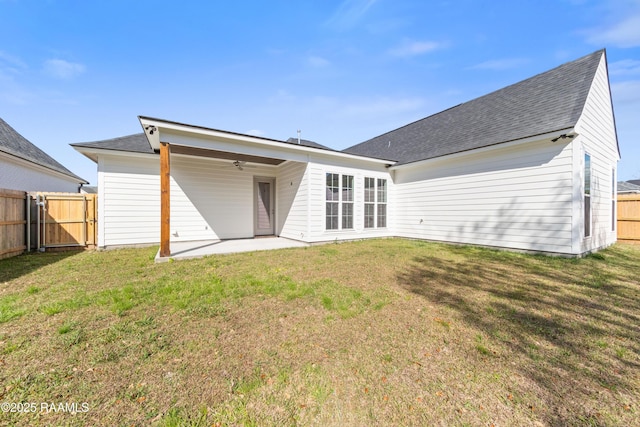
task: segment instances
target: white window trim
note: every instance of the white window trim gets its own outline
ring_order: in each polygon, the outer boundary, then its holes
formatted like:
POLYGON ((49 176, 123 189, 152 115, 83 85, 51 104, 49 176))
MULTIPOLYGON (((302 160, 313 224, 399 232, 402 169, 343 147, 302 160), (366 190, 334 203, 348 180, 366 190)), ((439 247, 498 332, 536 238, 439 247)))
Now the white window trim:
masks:
POLYGON ((355 191, 355 176, 354 174, 325 171, 325 180, 324 184, 325 196, 325 213, 324 217, 325 225, 325 232, 332 233, 334 232, 351 231, 355 230, 355 206, 356 202, 355 191), (338 228, 327 229, 327 218, 326 203, 338 203, 338 228), (338 175, 338 200, 327 200, 326 195, 327 187, 326 183, 327 175, 338 175), (352 190, 353 200, 349 201, 343 201, 343 176, 350 176, 352 179, 352 190), (352 227, 348 228, 343 228, 343 207, 345 203, 353 205, 351 214, 352 220, 352 227))
POLYGON ((582 232, 584 239, 590 239, 593 235, 593 176, 592 157, 590 153, 585 150, 583 157, 582 172, 583 176, 582 183, 582 198, 583 208, 582 215, 584 223, 582 232), (588 220, 589 226, 589 233, 587 236, 586 229, 587 224, 586 213, 587 206, 585 201, 587 196, 586 191, 586 174, 587 170, 586 161, 586 156, 589 156, 589 216, 588 220))
POLYGON ((388 228, 389 216, 388 204, 389 192, 389 180, 386 178, 382 178, 374 176, 365 176, 363 182, 363 216, 362 216, 364 224, 363 225, 365 230, 385 229, 388 228), (372 202, 366 200, 366 189, 367 191, 366 183, 367 179, 373 179, 373 187, 374 201, 372 202), (373 205, 373 227, 367 227, 366 214, 366 205, 373 205), (385 226, 379 226, 378 206, 383 205, 386 205, 385 214, 385 226), (379 185, 379 180, 385 180, 385 202, 380 202, 378 197, 379 185))

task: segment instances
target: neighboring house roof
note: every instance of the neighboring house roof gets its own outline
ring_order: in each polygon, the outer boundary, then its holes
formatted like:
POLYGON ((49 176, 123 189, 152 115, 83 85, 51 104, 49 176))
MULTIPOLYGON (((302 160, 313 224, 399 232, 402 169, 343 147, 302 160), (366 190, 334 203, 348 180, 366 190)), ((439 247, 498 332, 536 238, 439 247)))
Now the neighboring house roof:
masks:
POLYGON ((640 186, 640 179, 636 179, 638 180, 630 180, 626 181, 626 182, 636 185, 640 186))
POLYGON ((346 149, 342 152, 377 158, 388 158, 397 160, 400 165, 503 143, 552 132, 573 128, 580 117, 604 50, 600 50, 591 54, 525 80, 412 123, 346 149))
POLYGON ((0 118, 0 151, 37 165, 54 171, 66 175, 79 183, 88 183, 87 181, 73 173, 46 153, 25 138, 9 125, 4 120, 0 118))
MULTIPOLYGON (((617 192, 618 194, 627 193, 640 193, 640 185, 637 185, 632 182, 634 181, 618 181, 617 184, 617 192)), ((640 180, 633 180, 636 181, 640 182, 640 180)))
POLYGON ((83 193, 90 194, 98 194, 98 187, 96 186, 83 186, 81 189, 82 194, 83 193))
MULTIPOLYGON (((300 141, 299 145, 301 145, 309 147, 325 149, 334 151, 334 150, 324 145, 317 143, 313 141, 302 139, 300 139, 300 141)), ((298 145, 298 140, 299 139, 292 137, 285 141, 286 142, 292 144, 298 145)))
POLYGON ((149 154, 154 154, 154 151, 151 147, 144 133, 136 134, 99 141, 91 142, 77 143, 71 144, 71 146, 78 147, 95 148, 100 149, 121 151, 142 153, 149 154))

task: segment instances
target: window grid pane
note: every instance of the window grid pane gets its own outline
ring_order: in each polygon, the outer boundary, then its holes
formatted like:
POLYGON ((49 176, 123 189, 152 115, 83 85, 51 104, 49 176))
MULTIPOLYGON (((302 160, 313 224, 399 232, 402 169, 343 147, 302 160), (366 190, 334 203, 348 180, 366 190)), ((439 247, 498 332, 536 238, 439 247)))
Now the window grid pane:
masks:
POLYGON ((590 196, 585 194, 584 199, 584 203, 585 207, 584 212, 585 237, 589 237, 591 234, 591 207, 590 196))
POLYGON ((590 156, 589 154, 585 154, 585 163, 584 180, 585 178, 584 187, 584 191, 586 195, 590 195, 591 194, 590 190, 591 184, 591 161, 590 156))
POLYGON ((353 203, 343 203, 342 208, 343 209, 342 216, 342 229, 352 229, 353 227, 353 203))
POLYGON ((326 200, 331 201, 339 201, 339 181, 338 174, 326 173, 326 200))
POLYGON ((591 236, 591 156, 585 152, 584 161, 584 236, 587 237, 591 236))
POLYGON ((365 203, 364 208, 364 227, 367 228, 374 228, 375 226, 374 204, 372 203, 365 203))
POLYGON ((375 182, 374 178, 365 178, 365 183, 364 198, 365 203, 374 203, 375 201, 375 182))
POLYGON ((353 201, 354 177, 350 175, 343 175, 342 184, 342 191, 343 201, 353 201))
POLYGON ((326 230, 338 230, 338 202, 326 202, 326 230))
POLYGON ((383 228, 386 227, 386 204, 378 204, 377 209, 377 227, 383 228))
POLYGON ((377 197, 377 202, 381 203, 385 203, 387 202, 386 179, 378 179, 377 182, 378 186, 377 197))

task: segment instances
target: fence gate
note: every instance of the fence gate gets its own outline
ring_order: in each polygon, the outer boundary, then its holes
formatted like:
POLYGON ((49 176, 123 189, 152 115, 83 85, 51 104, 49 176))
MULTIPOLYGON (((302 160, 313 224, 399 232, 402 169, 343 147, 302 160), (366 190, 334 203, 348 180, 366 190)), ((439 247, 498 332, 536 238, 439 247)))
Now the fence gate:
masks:
POLYGON ((36 247, 41 251, 52 248, 75 247, 82 247, 93 248, 96 244, 96 194, 56 193, 38 193, 32 194, 32 220, 36 227, 35 233, 36 247))
POLYGON ((27 222, 25 215, 27 211, 27 196, 25 192, 19 191, 0 189, 0 259, 18 255, 26 249, 25 229, 27 222))
POLYGON ((618 195, 617 206, 617 238, 621 241, 627 241, 640 243, 640 195, 634 194, 636 195, 629 194, 631 195, 618 195))

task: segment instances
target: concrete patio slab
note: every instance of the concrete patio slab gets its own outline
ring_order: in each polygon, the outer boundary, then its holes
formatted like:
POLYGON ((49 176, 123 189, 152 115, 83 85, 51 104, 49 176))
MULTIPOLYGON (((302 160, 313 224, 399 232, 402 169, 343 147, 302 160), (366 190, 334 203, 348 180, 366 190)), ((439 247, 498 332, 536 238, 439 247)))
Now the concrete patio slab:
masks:
POLYGON ((198 258, 210 255, 258 251, 289 248, 300 247, 309 247, 308 243, 288 239, 280 237, 269 237, 265 238, 244 239, 224 240, 215 240, 184 242, 171 242, 171 257, 159 257, 159 251, 155 258, 155 262, 165 262, 171 259, 177 260, 198 258))

